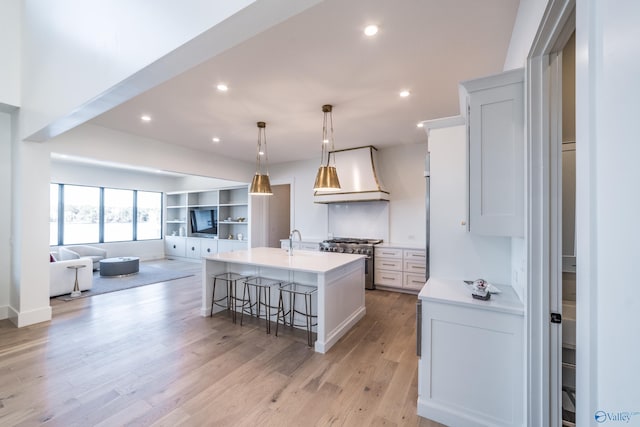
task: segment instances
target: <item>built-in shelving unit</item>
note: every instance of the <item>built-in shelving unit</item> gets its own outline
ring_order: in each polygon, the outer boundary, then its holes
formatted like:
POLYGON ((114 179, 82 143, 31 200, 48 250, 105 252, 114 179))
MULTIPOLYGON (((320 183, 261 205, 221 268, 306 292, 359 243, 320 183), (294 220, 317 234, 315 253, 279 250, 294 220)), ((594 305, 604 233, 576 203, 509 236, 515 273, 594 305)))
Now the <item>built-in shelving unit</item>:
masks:
POLYGON ((198 191, 190 191, 166 193, 165 212, 165 255, 174 257, 198 258, 215 253, 249 248, 249 203, 248 190, 246 186, 198 191), (215 210, 215 220, 217 224, 217 234, 199 233, 192 229, 191 218, 192 212, 201 210, 215 210))

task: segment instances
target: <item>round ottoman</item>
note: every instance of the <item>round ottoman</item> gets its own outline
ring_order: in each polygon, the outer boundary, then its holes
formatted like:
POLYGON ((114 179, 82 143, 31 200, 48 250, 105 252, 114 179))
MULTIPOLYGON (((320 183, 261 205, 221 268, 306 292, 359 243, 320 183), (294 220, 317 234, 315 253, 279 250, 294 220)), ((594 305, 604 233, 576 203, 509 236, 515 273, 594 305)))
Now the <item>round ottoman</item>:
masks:
POLYGON ((105 277, 112 277, 129 275, 138 273, 139 269, 139 257, 118 257, 116 258, 109 258, 100 260, 100 276, 105 277))

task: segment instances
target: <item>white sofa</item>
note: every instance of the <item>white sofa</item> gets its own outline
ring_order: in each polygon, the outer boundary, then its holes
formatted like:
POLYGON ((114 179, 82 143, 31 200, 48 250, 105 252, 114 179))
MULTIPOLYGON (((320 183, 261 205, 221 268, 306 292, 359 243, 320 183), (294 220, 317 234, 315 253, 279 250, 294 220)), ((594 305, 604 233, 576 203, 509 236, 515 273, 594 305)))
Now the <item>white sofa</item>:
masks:
POLYGON ((78 245, 74 246, 62 246, 58 247, 59 260, 68 260, 79 259, 83 257, 88 257, 92 259, 93 265, 93 270, 98 270, 100 260, 107 258, 107 251, 98 247, 83 245, 78 245))
POLYGON ((83 268, 78 269, 78 281, 80 291, 92 289, 93 270, 92 272, 93 260, 87 257, 85 258, 50 262, 50 297, 69 294, 73 291, 76 271, 68 266, 79 265, 83 265, 83 268))

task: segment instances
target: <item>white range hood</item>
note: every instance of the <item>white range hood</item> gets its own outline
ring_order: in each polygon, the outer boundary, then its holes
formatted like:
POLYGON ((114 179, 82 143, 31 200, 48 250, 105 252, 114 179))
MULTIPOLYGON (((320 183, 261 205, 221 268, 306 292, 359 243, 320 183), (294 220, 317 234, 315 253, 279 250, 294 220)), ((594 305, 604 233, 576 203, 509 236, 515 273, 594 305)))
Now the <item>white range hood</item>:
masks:
POLYGON ((362 147, 332 151, 335 156, 335 163, 339 179, 341 186, 341 190, 321 192, 317 191, 314 194, 314 203, 338 203, 353 202, 376 201, 389 201, 389 192, 385 190, 376 172, 376 163, 377 149, 372 146, 364 146, 362 147))

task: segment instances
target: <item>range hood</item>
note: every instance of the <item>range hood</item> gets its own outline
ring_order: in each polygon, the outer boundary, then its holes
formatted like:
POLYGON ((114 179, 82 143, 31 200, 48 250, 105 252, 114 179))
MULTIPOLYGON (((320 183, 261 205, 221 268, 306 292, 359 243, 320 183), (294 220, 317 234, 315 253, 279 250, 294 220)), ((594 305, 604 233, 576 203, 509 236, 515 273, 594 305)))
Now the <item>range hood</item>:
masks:
POLYGON ((314 192, 314 203, 334 203, 376 201, 389 201, 389 192, 385 190, 376 172, 376 163, 377 149, 371 145, 348 149, 331 151, 335 158, 335 162, 341 189, 336 191, 314 192))

